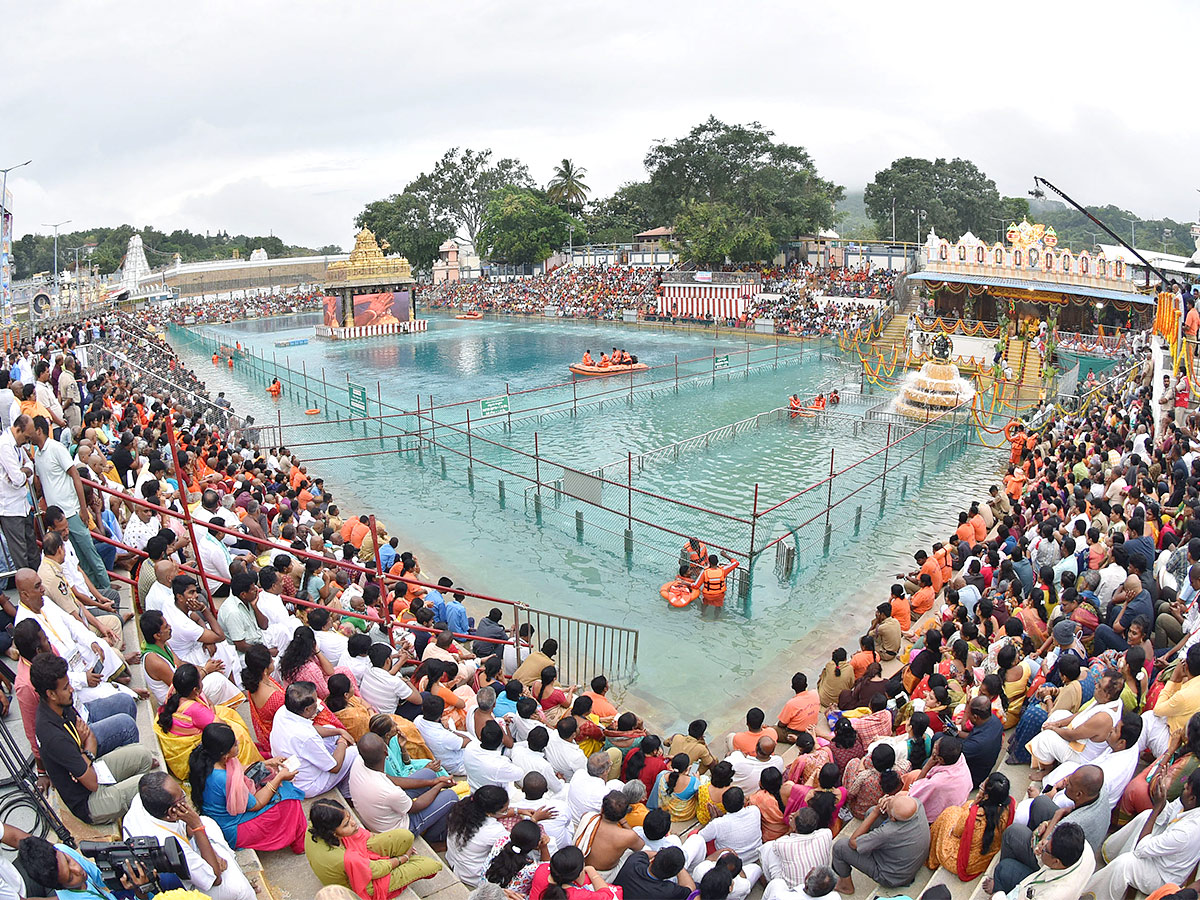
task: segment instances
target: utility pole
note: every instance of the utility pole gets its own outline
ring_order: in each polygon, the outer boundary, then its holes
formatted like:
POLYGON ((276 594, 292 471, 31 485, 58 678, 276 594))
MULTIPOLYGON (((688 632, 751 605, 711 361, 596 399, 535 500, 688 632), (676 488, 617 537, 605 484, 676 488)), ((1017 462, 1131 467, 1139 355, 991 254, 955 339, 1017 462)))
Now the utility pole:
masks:
POLYGON ((896 241, 896 198, 893 194, 892 203, 892 228, 891 239, 893 246, 896 241))
POLYGON ((1137 219, 1134 218, 1122 217, 1131 224, 1131 246, 1136 247, 1136 231, 1135 231, 1137 219))
MULTIPOLYGON (((6 186, 8 172, 30 164, 33 160, 28 160, 22 163, 1 169, 2 175, 0 182, 0 251, 4 251, 6 234, 11 241, 11 224, 7 229, 5 225, 6 220, 11 223, 11 211, 7 209, 7 191, 6 186)), ((11 323, 11 285, 7 281, 0 286, 0 316, 3 320, 3 324, 7 325, 11 323)), ((10 266, 12 260, 6 260, 10 266)))
MULTIPOLYGON (((52 224, 48 223, 43 223, 43 227, 52 227, 54 230, 54 260, 53 283, 53 301, 55 305, 59 305, 59 271, 58 244, 59 228, 63 225, 68 224, 73 220, 65 220, 61 222, 52 224)), ((34 308, 31 304, 30 310, 31 328, 31 333, 36 334, 36 317, 34 308)))

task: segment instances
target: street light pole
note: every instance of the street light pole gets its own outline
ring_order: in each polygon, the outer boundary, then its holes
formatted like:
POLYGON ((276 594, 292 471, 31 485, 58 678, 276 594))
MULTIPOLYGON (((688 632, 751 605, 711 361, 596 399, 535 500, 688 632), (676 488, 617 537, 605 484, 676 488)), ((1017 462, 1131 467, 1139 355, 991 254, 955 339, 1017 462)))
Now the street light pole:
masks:
MULTIPOLYGON (((59 304, 59 275, 58 242, 59 228, 63 225, 68 224, 73 220, 65 220, 61 222, 52 224, 48 223, 43 223, 43 227, 54 227, 54 261, 53 284, 53 300, 55 304, 59 304)), ((34 306, 31 304, 30 308, 31 330, 31 335, 36 335, 36 318, 34 306)))
POLYGON ((892 202, 892 232, 891 236, 892 244, 894 245, 896 241, 896 197, 893 195, 892 202))
POLYGON ((573 238, 574 224, 570 222, 568 226, 569 236, 569 252, 568 265, 573 265, 573 238))
POLYGON ((1122 217, 1131 224, 1131 246, 1136 247, 1136 222, 1139 221, 1135 218, 1122 217))
MULTIPOLYGON (((0 179, 0 249, 2 249, 5 233, 4 223, 6 219, 11 220, 11 212, 6 208, 7 196, 6 184, 8 172, 30 164, 33 160, 28 160, 22 163, 1 169, 2 175, 0 179)), ((11 287, 7 284, 0 286, 0 305, 4 306, 0 312, 0 316, 4 319, 3 324, 7 325, 11 320, 11 309, 9 293, 11 287)), ((11 232, 9 236, 11 241, 11 232)))

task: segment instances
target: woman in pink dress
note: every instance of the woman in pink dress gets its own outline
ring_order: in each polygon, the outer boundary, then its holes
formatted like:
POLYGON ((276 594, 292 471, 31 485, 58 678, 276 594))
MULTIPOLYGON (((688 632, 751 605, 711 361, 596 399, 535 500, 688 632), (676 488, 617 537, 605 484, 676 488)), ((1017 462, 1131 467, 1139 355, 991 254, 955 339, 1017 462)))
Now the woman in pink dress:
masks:
POLYGON ((317 697, 322 700, 328 698, 328 678, 337 672, 346 675, 357 690, 357 681, 352 672, 344 667, 335 668, 318 648, 312 628, 300 625, 295 631, 292 639, 279 657, 279 671, 285 686, 302 681, 307 681, 315 684, 317 697))

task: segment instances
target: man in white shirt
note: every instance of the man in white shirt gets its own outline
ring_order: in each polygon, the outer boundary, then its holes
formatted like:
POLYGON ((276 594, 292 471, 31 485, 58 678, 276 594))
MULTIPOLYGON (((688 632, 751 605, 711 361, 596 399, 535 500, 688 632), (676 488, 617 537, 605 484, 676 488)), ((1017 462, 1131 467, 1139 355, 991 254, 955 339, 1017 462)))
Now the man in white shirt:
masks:
POLYGON ((36 416, 33 420, 32 444, 36 447, 35 468, 46 504, 59 507, 67 518, 70 540, 79 558, 80 564, 90 580, 98 589, 110 588, 110 581, 103 563, 96 550, 87 526, 91 519, 83 493, 83 485, 74 461, 63 445, 49 436, 49 424, 43 416, 36 416))
POLYGON ((511 644, 505 645, 503 651, 502 671, 505 676, 511 677, 520 665, 532 652, 531 639, 534 630, 530 624, 525 623, 520 626, 518 639, 511 644))
POLYGON ((1095 894, 1096 900, 1123 900, 1129 887, 1148 894, 1168 883, 1183 884, 1200 856, 1200 771, 1193 771, 1185 781, 1180 797, 1168 803, 1166 799, 1166 779, 1158 779, 1151 789, 1152 809, 1141 813, 1105 841, 1102 850, 1103 859, 1112 861, 1095 873, 1085 889, 1095 894))
POLYGON ((10 427, 5 427, 0 435, 0 528, 15 568, 38 568, 39 557, 29 494, 34 465, 23 448, 29 441, 32 434, 32 419, 25 415, 18 415, 10 427))
POLYGON ((560 720, 554 731, 550 733, 545 753, 546 758, 558 775, 566 781, 570 781, 577 772, 585 768, 588 760, 586 756, 572 738, 577 728, 575 720, 568 716, 560 720))
POLYGON ((275 647, 281 654, 290 642, 296 629, 303 624, 297 617, 289 613, 278 591, 279 576, 277 571, 270 566, 259 571, 260 594, 258 608, 266 617, 269 623, 263 634, 267 647, 275 647))
POLYGON ((196 580, 188 575, 176 575, 171 584, 173 602, 163 607, 163 616, 173 631, 167 645, 178 659, 202 668, 211 658, 223 662, 225 674, 237 684, 242 666, 242 661, 234 646, 227 641, 223 630, 207 602, 200 597, 196 580))
POLYGON ((537 772, 530 772, 521 780, 520 791, 515 788, 509 790, 510 803, 529 809, 546 808, 555 812, 555 816, 542 820, 539 824, 550 839, 552 852, 573 843, 574 829, 570 821, 567 798, 562 794, 554 795, 548 793, 547 782, 543 775, 537 772))
POLYGON ((353 763, 358 757, 358 751, 347 731, 329 726, 316 726, 312 720, 319 714, 321 707, 311 682, 296 682, 288 686, 285 695, 285 706, 276 713, 272 728, 270 742, 272 756, 283 758, 295 757, 300 760, 300 767, 292 783, 309 799, 340 786, 347 780, 353 763))
POLYGON ((161 612, 174 602, 170 586, 172 580, 178 574, 179 568, 178 563, 167 556, 154 563, 154 569, 155 581, 147 591, 144 600, 145 609, 153 609, 161 612))
POLYGON ((360 687, 360 694, 363 678, 372 666, 369 654, 369 650, 372 644, 370 637, 364 633, 358 632, 353 634, 347 639, 346 652, 343 657, 341 665, 353 674, 360 687))
POLYGON ((757 740, 755 756, 748 756, 740 751, 734 751, 725 759, 733 766, 734 772, 732 784, 742 790, 744 794, 748 795, 759 789, 760 775, 765 768, 775 768, 783 772, 782 758, 774 753, 776 741, 768 736, 763 736, 757 740))
POLYGON ((826 828, 818 828, 818 818, 815 811, 803 806, 793 817, 793 832, 764 844, 761 850, 761 862, 767 881, 780 880, 783 886, 792 889, 800 888, 809 872, 818 867, 832 865, 832 832, 826 828))
POLYGON ((508 721, 508 731, 515 741, 527 740, 534 728, 541 727, 547 727, 545 721, 539 717, 540 707, 535 699, 526 695, 519 698, 516 704, 516 716, 508 721))
POLYGON ((503 755, 503 730, 495 720, 489 720, 481 727, 479 740, 468 743, 463 752, 463 762, 469 788, 473 792, 487 783, 507 790, 508 786, 520 780, 527 773, 503 755))
POLYGON ((545 752, 549 739, 549 733, 544 726, 539 725, 531 730, 526 741, 517 741, 509 751, 511 761, 524 773, 539 772, 546 778, 549 793, 556 794, 563 790, 564 784, 558 777, 553 767, 545 757, 545 752))
POLYGON ((49 412, 53 424, 60 428, 66 425, 62 406, 52 389, 50 383, 51 367, 49 361, 43 360, 37 364, 35 371, 35 397, 37 402, 49 412))
POLYGON ((308 613, 308 625, 313 629, 316 642, 319 649, 326 657, 332 666, 337 667, 343 664, 347 652, 348 639, 345 635, 335 629, 332 615, 327 607, 311 608, 308 613))
POLYGON ((611 760, 605 752, 599 751, 588 757, 584 769, 576 771, 570 780, 568 791, 568 812, 573 827, 586 814, 600 811, 604 796, 610 791, 620 791, 624 785, 618 781, 607 781, 605 778, 611 766, 611 760))
POLYGON ((138 795, 134 797, 122 821, 122 830, 126 838, 152 836, 161 846, 170 836, 177 839, 185 857, 189 873, 185 886, 194 888, 215 900, 255 900, 257 894, 240 867, 218 824, 212 819, 197 812, 178 783, 166 772, 151 772, 141 777, 138 786, 138 795))
POLYGON ((415 719, 414 723, 426 745, 449 774, 461 776, 466 774, 463 756, 463 749, 469 742, 469 737, 461 732, 452 731, 444 726, 441 720, 445 710, 444 701, 438 696, 426 694, 422 704, 422 714, 415 719))
POLYGON ((1114 593, 1126 580, 1128 573, 1125 567, 1113 561, 1100 570, 1100 583, 1096 590, 1097 598, 1102 613, 1106 613, 1114 593))
POLYGON ((42 581, 36 570, 22 569, 16 573, 15 579, 20 601, 16 611, 15 624, 31 618, 36 621, 57 654, 68 662, 68 677, 80 704, 86 704, 92 700, 111 697, 118 689, 107 681, 124 667, 120 654, 107 642, 99 639, 78 620, 66 613, 54 603, 46 601, 42 581), (98 674, 91 671, 102 658, 103 666, 98 674))
POLYGON ((385 774, 387 746, 379 736, 369 731, 357 743, 359 756, 350 767, 349 790, 357 814, 370 831, 379 833, 395 829, 406 829, 433 842, 444 841, 449 810, 458 800, 452 789, 455 779, 448 777, 435 778, 430 787, 412 796, 399 783, 401 779, 385 774))
POLYGON ((61 565, 64 576, 81 603, 87 606, 95 606, 108 613, 115 613, 120 601, 120 593, 112 587, 101 589, 94 585, 82 570, 76 552, 70 541, 70 535, 67 521, 62 510, 55 506, 48 506, 44 514, 43 523, 46 528, 56 531, 64 541, 64 558, 61 565))
POLYGON ((158 514, 146 507, 134 505, 134 513, 126 524, 123 533, 124 543, 138 550, 144 550, 147 542, 162 530, 162 525, 158 514))
POLYGON ((359 692, 365 701, 379 712, 391 715, 396 713, 398 706, 415 693, 406 678, 398 673, 405 660, 399 657, 393 660, 391 647, 384 644, 372 644, 368 652, 372 667, 368 668, 359 683, 359 692))
POLYGON ((713 819, 706 825, 688 836, 683 845, 689 871, 693 870, 709 856, 705 844, 712 841, 717 852, 730 849, 737 854, 743 863, 745 876, 751 885, 757 882, 762 870, 758 864, 762 845, 761 814, 757 806, 745 803, 745 796, 741 790, 735 787, 729 787, 722 796, 722 803, 726 814, 713 819))

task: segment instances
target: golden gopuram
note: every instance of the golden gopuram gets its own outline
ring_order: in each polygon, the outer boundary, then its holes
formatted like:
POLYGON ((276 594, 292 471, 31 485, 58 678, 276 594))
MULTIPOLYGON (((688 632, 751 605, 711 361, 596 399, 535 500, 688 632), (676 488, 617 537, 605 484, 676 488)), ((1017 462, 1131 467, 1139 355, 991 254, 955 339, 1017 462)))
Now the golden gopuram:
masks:
POLYGON ((416 318, 415 311, 414 280, 409 262, 405 257, 386 255, 387 241, 380 243, 369 229, 363 228, 356 236, 355 246, 348 259, 330 263, 327 268, 327 279, 324 285, 324 320, 316 329, 316 336, 335 340, 405 334, 426 330, 427 322, 416 318))

